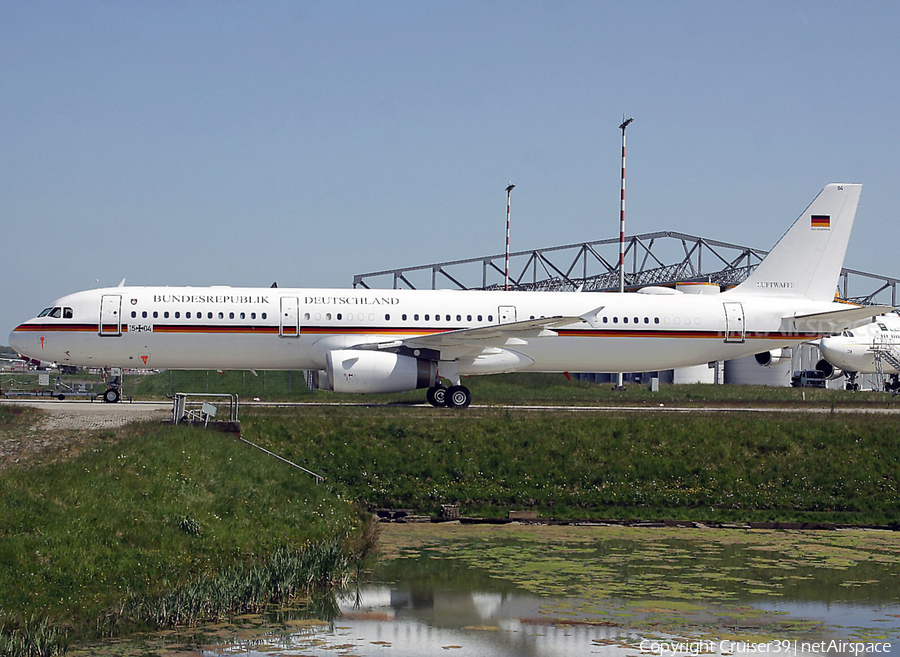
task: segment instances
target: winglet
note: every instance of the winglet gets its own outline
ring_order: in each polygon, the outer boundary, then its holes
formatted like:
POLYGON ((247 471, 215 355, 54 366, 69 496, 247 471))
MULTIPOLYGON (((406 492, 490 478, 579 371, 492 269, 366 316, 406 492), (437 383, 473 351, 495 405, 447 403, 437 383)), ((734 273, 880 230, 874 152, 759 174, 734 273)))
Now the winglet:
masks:
POLYGON ((596 328, 599 324, 599 314, 606 306, 600 306, 584 314, 579 316, 579 319, 589 324, 592 328, 596 328))

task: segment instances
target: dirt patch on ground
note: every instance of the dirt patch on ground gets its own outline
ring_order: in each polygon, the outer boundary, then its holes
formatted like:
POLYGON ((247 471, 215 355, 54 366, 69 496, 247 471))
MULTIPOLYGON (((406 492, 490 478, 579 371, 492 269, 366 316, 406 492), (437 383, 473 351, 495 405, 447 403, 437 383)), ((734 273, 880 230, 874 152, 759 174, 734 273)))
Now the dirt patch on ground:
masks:
POLYGON ((77 451, 89 440, 104 431, 115 430, 132 422, 141 421, 165 421, 171 417, 171 407, 169 403, 105 404, 101 402, 25 401, 10 402, 3 399, 0 403, 24 407, 27 416, 23 422, 16 422, 11 426, 0 426, 0 468, 30 462, 39 457, 63 458, 77 451))

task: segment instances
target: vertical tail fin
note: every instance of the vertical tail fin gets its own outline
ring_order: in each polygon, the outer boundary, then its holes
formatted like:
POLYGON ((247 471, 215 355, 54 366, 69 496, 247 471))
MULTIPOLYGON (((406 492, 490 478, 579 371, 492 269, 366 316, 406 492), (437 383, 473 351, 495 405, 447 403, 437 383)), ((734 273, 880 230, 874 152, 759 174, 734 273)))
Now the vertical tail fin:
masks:
POLYGON ((862 187, 861 184, 835 184, 826 186, 800 216, 746 280, 732 290, 743 295, 748 294, 830 301, 834 298, 862 187))

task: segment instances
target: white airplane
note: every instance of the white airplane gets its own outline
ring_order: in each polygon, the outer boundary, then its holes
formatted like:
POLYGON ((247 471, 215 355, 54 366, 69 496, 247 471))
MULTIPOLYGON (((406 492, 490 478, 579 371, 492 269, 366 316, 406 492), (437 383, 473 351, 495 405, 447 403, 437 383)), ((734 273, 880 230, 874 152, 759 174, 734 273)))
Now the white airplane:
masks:
MULTIPOLYGON (((469 390, 460 383, 463 376, 513 372, 598 372, 653 371, 731 359, 811 341, 864 321, 889 309, 846 306, 833 301, 861 190, 860 184, 828 184, 744 283, 719 295, 685 295, 666 288, 649 288, 635 294, 604 293, 425 290, 360 290, 204 287, 114 287, 75 293, 57 300, 41 314, 14 329, 8 341, 18 352, 64 365, 193 369, 316 369, 321 388, 339 392, 382 393, 428 388, 427 400, 435 406, 466 407, 472 399, 469 390)), ((118 392, 111 388, 103 397, 110 402, 118 400, 118 392)))
POLYGON ((892 391, 900 391, 900 316, 896 311, 875 317, 873 322, 851 329, 844 330, 838 335, 822 338, 818 344, 823 357, 815 367, 831 379, 844 375, 847 379, 846 390, 859 390, 859 384, 855 381, 858 374, 876 374, 880 368, 882 374, 890 375, 892 380, 885 386, 892 391))

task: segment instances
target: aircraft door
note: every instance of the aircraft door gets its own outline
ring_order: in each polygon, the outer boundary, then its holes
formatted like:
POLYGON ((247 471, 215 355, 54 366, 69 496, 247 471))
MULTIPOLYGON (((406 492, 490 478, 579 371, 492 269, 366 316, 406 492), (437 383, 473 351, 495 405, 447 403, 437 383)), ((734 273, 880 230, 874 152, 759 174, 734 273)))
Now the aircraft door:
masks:
POLYGON ((101 295, 99 334, 101 336, 121 336, 121 295, 101 295))
POLYGON ((498 309, 499 324, 516 323, 516 310, 515 306, 500 306, 498 309))
POLYGON ((743 343, 745 340, 745 325, 743 308, 741 302, 723 302, 726 322, 725 335, 725 342, 738 343, 743 343))
POLYGON ((280 331, 280 337, 296 338, 300 336, 299 323, 298 297, 281 297, 281 304, 280 331))

